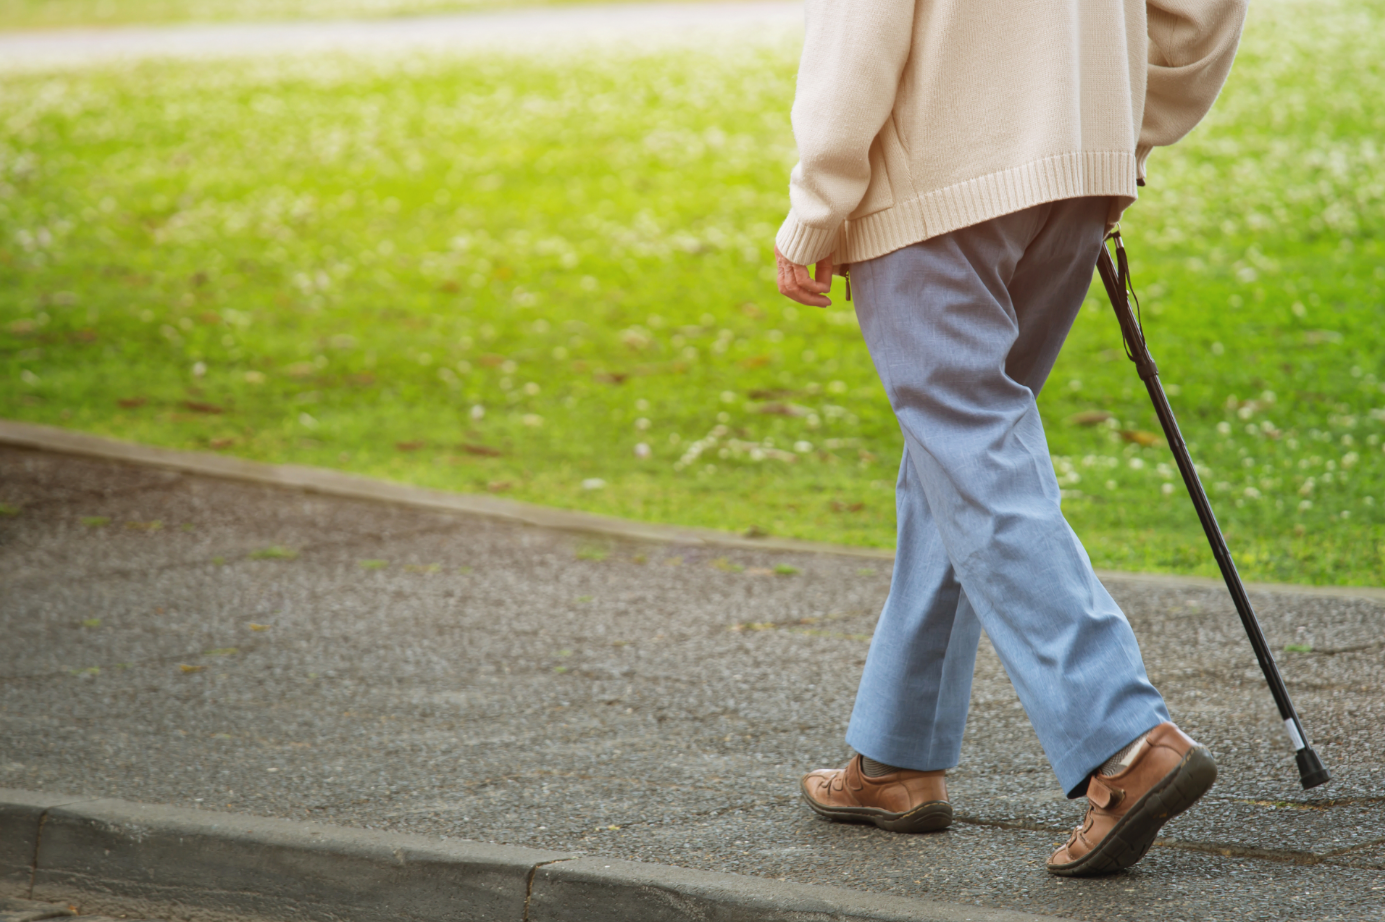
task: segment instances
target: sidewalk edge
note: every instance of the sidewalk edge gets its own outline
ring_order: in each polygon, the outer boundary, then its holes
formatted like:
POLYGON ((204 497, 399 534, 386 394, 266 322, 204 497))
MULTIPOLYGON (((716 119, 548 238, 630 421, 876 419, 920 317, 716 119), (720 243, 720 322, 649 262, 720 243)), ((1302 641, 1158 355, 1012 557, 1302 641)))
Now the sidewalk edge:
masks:
MULTIPOLYGON (((565 531, 603 535, 624 540, 859 557, 893 561, 893 549, 858 547, 775 537, 751 538, 712 529, 663 525, 589 513, 545 507, 503 498, 428 489, 316 467, 272 464, 213 454, 161 448, 47 426, 0 419, 0 445, 53 453, 85 456, 194 474, 288 488, 334 496, 398 504, 423 509, 483 516, 565 531)), ((1264 583, 1246 583, 1249 592, 1361 599, 1385 603, 1385 588, 1264 583)), ((1216 578, 1098 569, 1098 578, 1204 589, 1218 589, 1224 584, 1216 578)))
POLYGON ((179 917, 215 922, 255 918, 291 918, 305 922, 485 921, 500 922, 605 922, 612 919, 675 922, 696 918, 733 922, 1042 922, 1055 917, 587 856, 565 852, 391 833, 256 816, 0 789, 0 842, 34 828, 36 808, 41 809, 42 836, 35 842, 30 887, 0 877, 0 894, 44 901, 80 900, 83 913, 157 913, 175 907, 179 917))
POLYGON ((630 540, 893 559, 892 549, 852 547, 774 537, 750 538, 718 530, 647 523, 590 513, 552 508, 496 497, 434 490, 320 468, 295 465, 278 465, 213 454, 160 448, 52 427, 0 419, 0 444, 54 453, 86 456, 201 475, 297 489, 328 495, 400 504, 437 511, 455 512, 504 519, 546 528, 606 535, 630 540))

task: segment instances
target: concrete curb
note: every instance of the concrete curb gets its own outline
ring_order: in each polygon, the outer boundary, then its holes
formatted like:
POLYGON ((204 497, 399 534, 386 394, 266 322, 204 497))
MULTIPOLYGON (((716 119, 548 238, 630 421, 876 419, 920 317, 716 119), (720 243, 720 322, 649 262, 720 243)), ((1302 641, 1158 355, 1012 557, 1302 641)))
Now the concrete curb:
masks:
MULTIPOLYGON (((328 495, 398 504, 429 510, 486 516, 547 528, 600 535, 635 541, 848 556, 893 561, 893 549, 854 547, 774 537, 752 538, 714 530, 647 523, 588 513, 551 508, 495 497, 427 489, 315 467, 271 464, 220 455, 159 448, 57 428, 0 419, 0 444, 52 453, 94 457, 129 464, 163 468, 189 474, 250 482, 328 495)), ((1249 592, 1363 599, 1385 603, 1385 588, 1246 583, 1249 592)), ((1202 589, 1220 589, 1224 583, 1213 578, 1098 570, 1099 578, 1202 589)))
POLYGON ((163 449, 41 425, 0 420, 0 444, 48 452, 87 456, 205 476, 251 482, 335 496, 386 502, 431 510, 464 513, 514 521, 545 528, 607 535, 636 541, 834 554, 893 560, 893 550, 832 545, 774 537, 750 538, 714 530, 645 523, 595 514, 550 508, 497 497, 425 489, 316 467, 271 464, 215 454, 163 449))
POLYGON ((396 834, 244 815, 0 789, 0 895, 55 902, 80 898, 83 912, 170 915, 199 922, 225 922, 248 918, 311 920, 315 922, 452 922, 615 922, 693 922, 1041 922, 1052 917, 576 855, 570 853, 396 834))

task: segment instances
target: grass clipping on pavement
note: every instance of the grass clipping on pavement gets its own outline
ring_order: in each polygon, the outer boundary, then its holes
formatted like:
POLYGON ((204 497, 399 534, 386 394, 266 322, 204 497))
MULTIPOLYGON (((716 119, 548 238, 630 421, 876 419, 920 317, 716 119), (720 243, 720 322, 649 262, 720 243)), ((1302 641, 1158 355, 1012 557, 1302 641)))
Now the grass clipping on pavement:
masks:
MULTIPOLYGON (((0 79, 0 415, 161 445, 332 467, 450 490, 499 492, 536 502, 650 520, 863 545, 891 545, 900 437, 839 284, 832 309, 794 307, 773 290, 771 248, 794 155, 788 122, 797 47, 771 40, 708 51, 564 53, 550 58, 345 57, 139 66, 0 79)), ((1124 224, 1149 340, 1238 564, 1249 579, 1379 585, 1385 572, 1385 365, 1383 357, 1385 62, 1378 53, 1385 3, 1275 2, 1254 8, 1236 69, 1211 118, 1186 141, 1151 158, 1150 185, 1124 224)), ((1104 297, 1094 288, 1040 402, 1067 514, 1099 567, 1214 574, 1214 565, 1104 297)))

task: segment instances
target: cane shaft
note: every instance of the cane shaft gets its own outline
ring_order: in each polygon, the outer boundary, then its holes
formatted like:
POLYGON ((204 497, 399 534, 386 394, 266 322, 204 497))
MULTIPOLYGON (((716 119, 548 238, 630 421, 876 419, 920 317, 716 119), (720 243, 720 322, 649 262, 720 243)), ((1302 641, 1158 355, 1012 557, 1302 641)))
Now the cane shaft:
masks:
MULTIPOLYGON (((1120 325, 1127 350, 1145 384, 1164 433, 1220 570, 1297 754, 1304 788, 1325 782, 1330 776, 1308 744, 1306 735, 1249 599, 1160 381, 1156 365, 1146 345, 1141 326, 1130 306, 1124 283, 1125 272, 1118 272, 1107 248, 1103 245, 1098 261, 1098 270, 1120 325)), ((1124 264, 1124 250, 1117 252, 1124 264)))

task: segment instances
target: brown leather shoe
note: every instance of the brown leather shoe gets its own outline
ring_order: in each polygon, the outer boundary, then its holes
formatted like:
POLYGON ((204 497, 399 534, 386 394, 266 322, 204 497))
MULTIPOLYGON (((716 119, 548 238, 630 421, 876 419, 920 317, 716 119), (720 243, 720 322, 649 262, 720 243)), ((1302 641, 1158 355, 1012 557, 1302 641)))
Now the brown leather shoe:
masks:
POLYGON ((879 777, 867 777, 862 770, 862 757, 858 753, 841 769, 819 769, 804 776, 801 785, 803 796, 811 808, 820 815, 836 821, 874 824, 883 829, 898 832, 922 832, 943 830, 951 824, 952 810, 948 802, 943 771, 916 771, 901 769, 879 777))
POLYGON ((1124 771, 1111 777, 1092 776, 1087 793, 1089 805, 1083 824, 1075 829, 1067 843, 1048 858, 1047 871, 1059 876, 1081 876, 1108 873, 1132 866, 1146 854, 1163 824, 1195 803, 1214 783, 1217 772, 1210 753, 1167 721, 1145 735, 1144 744, 1124 771))

